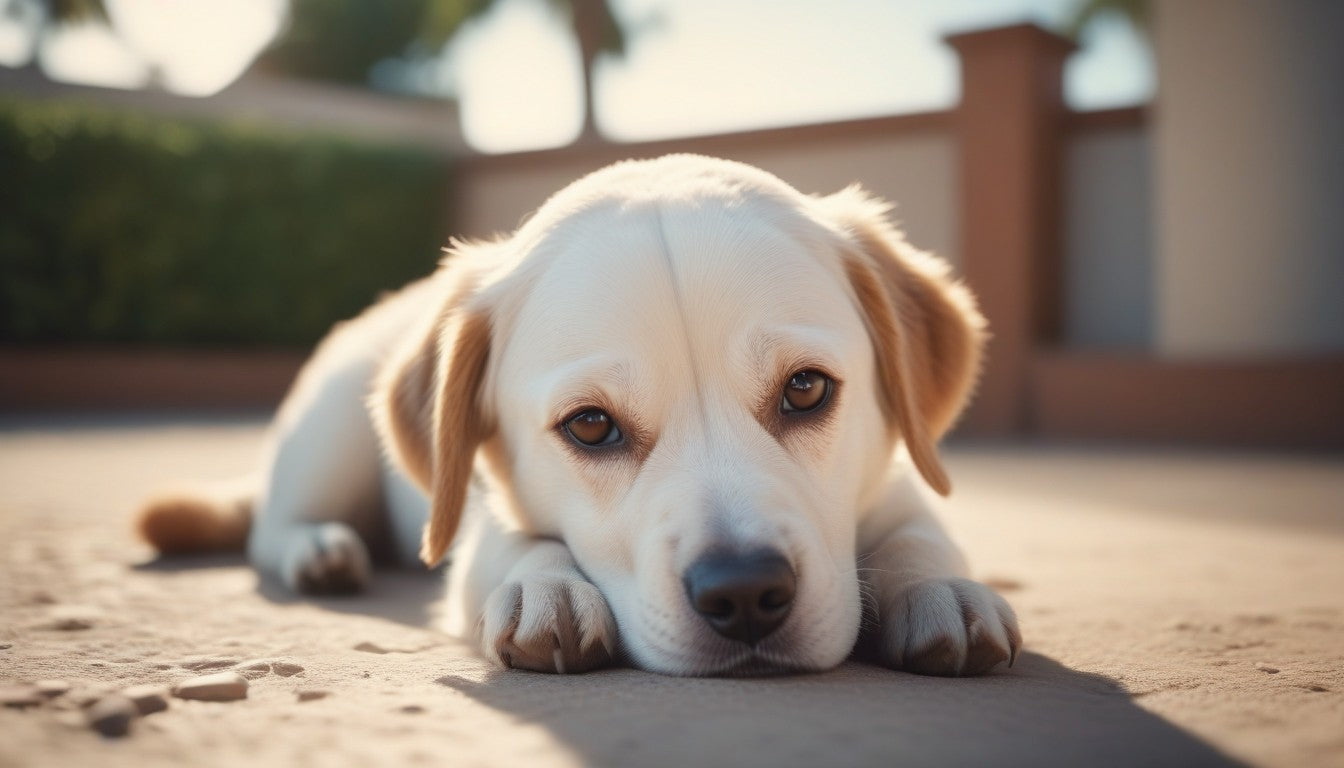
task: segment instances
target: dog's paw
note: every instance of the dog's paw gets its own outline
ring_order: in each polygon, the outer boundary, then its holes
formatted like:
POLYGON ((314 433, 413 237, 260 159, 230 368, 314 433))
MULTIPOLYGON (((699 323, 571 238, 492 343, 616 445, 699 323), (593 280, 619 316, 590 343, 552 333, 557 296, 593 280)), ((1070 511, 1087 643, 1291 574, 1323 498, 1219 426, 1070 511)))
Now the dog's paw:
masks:
POLYGON ((613 659, 617 634, 615 620, 605 599, 594 585, 582 579, 550 576, 534 576, 504 584, 494 590, 487 600, 482 618, 482 645, 485 653, 505 667, 555 673, 583 672, 609 664, 613 659))
POLYGON ((282 575, 285 583, 292 591, 309 594, 347 594, 360 591, 367 585, 371 571, 370 556, 366 546, 355 531, 343 523, 329 522, 305 527, 293 533, 286 552, 282 575))
POLYGON ((965 579, 923 581, 902 592, 883 614, 881 632, 882 660, 890 666, 919 674, 949 676, 983 674, 1005 660, 1011 666, 1021 645, 1021 637, 1014 612, 1004 599, 984 585, 965 579))

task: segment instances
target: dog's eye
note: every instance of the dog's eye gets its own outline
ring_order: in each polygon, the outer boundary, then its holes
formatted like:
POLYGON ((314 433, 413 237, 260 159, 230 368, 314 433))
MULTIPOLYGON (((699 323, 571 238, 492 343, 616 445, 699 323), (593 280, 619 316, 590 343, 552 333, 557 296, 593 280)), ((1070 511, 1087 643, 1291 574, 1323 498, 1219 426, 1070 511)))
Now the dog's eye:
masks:
POLYGON ((824 374, 814 370, 804 370, 793 374, 784 387, 780 403, 780 411, 787 413, 801 413, 815 410, 827 402, 832 386, 832 380, 824 374))
POLYGON ((565 431, 575 440, 583 445, 593 447, 611 445, 619 442, 622 438, 621 431, 609 414, 599 409, 588 409, 570 418, 564 424, 565 431))

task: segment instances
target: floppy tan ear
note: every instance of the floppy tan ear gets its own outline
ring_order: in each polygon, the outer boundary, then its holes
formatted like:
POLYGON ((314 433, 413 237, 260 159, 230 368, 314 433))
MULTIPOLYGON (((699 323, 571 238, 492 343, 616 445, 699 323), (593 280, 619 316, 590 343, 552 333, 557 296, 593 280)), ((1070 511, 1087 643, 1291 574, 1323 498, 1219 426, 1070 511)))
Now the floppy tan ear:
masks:
POLYGON ((442 559, 456 532, 461 517, 477 448, 493 428, 481 401, 481 391, 489 355, 491 328, 488 312, 470 306, 475 286, 470 277, 455 278, 439 313, 417 338, 393 353, 383 368, 371 402, 376 424, 391 455, 430 497, 430 517, 424 532, 420 557, 430 567, 442 559))
POLYGON ((985 336, 985 324, 968 289, 948 276, 947 263, 912 248, 886 218, 890 206, 853 187, 821 200, 823 206, 846 233, 853 245, 845 257, 845 266, 874 345, 884 412, 899 432, 917 469, 932 488, 944 496, 952 489, 936 449, 937 442, 952 425, 968 401, 978 375, 985 336))

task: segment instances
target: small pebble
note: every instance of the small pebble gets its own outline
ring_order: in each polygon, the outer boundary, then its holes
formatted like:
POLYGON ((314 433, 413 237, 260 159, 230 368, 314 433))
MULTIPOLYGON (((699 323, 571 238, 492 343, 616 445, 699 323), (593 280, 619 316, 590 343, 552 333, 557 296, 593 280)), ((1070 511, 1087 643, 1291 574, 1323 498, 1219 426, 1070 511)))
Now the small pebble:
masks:
POLYGON ((166 688, 160 685, 150 684, 143 684, 130 687, 122 691, 121 695, 132 701, 140 715, 144 716, 168 709, 168 700, 166 688))
POLYGON ((297 700, 300 702, 305 702, 319 700, 329 696, 331 692, 323 690, 302 690, 297 693, 297 700))
POLYGON ((263 661, 245 662, 234 668, 248 680, 254 680, 267 675, 272 671, 272 666, 269 662, 263 661))
POLYGON ((71 617, 61 617, 53 619, 41 628, 59 631, 79 631, 91 629, 93 626, 93 622, 87 618, 71 617))
POLYGON ((136 718, 138 713, 135 703, 125 696, 117 695, 109 695, 100 699, 84 711, 90 727, 107 737, 122 737, 129 731, 131 722, 136 718))
POLYGON ((48 704, 53 710, 66 711, 77 710, 82 709, 81 697, 76 696, 73 692, 51 699, 48 704))
POLYGON ((179 665, 180 667, 194 671, 198 671, 231 667, 240 663, 240 659, 224 657, 194 657, 182 661, 179 665))
POLYGON ((38 693, 42 696, 49 699, 61 696, 69 692, 73 686, 70 683, 62 680, 42 680, 35 683, 35 687, 38 693))
POLYGON ((1277 674, 1281 670, 1266 663, 1256 663, 1255 668, 1260 671, 1270 674, 1277 674))
POLYGON ((410 704, 412 705, 405 705, 399 708, 399 712, 406 714, 420 714, 425 712, 425 708, 420 705, 410 704))
POLYGON ((25 708, 38 706, 46 700, 33 685, 8 685, 0 687, 0 703, 7 707, 16 708, 25 708))
POLYGON ((67 696, 65 701, 71 702, 82 709, 86 709, 96 703, 102 695, 88 690, 81 690, 67 696))
POLYGON ((290 677, 304 671, 304 668, 300 665, 287 662, 273 662, 270 667, 271 671, 276 674, 283 677, 290 677))
POLYGON ((79 605, 55 605, 48 613, 48 620, 37 625, 36 629, 63 631, 81 631, 91 629, 103 618, 103 612, 96 607, 79 605))
POLYGON ((984 583, 992 589, 999 592, 1009 592, 1021 590, 1024 585, 1018 580, 1006 577, 988 577, 984 583))
POLYGON ((173 695, 179 698, 208 701, 229 701, 246 698, 249 682, 237 672, 223 672, 190 679, 173 686, 173 695))
POLYGON ((389 650, 375 643, 365 641, 353 646, 353 649, 359 651, 376 654, 386 654, 390 652, 389 650))

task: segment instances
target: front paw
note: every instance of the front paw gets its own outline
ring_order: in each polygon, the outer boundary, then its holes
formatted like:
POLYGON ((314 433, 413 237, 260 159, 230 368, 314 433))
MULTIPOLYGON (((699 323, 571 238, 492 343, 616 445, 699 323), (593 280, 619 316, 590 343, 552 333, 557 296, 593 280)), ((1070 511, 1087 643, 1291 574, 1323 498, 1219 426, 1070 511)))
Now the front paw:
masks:
POLYGON ((556 673, 581 672, 608 665, 613 659, 617 634, 615 621, 605 599, 594 585, 576 577, 530 576, 518 581, 505 583, 493 591, 486 602, 482 623, 482 644, 484 653, 506 667, 556 673))
POLYGON ((890 666, 919 674, 949 676, 983 674, 1005 660, 1011 666, 1022 642, 1014 612, 1004 599, 982 584, 965 579, 927 580, 914 585, 899 595, 882 615, 881 646, 882 661, 890 666))

